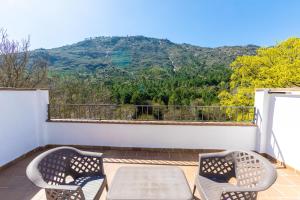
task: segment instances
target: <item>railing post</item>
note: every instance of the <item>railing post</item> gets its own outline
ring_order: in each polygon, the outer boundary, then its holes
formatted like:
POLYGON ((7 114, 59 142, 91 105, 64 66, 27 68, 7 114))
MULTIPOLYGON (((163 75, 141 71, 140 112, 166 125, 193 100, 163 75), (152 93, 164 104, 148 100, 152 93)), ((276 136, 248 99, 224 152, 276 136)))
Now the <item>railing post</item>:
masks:
POLYGON ((256 107, 254 107, 253 110, 253 118, 252 123, 255 124, 256 124, 256 107))
POLYGON ((47 104, 47 120, 49 121, 51 118, 50 108, 50 104, 47 104))

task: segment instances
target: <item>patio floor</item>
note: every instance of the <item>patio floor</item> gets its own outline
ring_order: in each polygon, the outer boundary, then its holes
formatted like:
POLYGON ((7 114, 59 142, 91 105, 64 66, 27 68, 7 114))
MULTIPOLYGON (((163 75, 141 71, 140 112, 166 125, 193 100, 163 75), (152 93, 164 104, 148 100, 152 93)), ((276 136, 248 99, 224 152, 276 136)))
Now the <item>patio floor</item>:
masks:
MULTIPOLYGON (((158 165, 175 165, 181 168, 184 172, 191 188, 192 188, 194 179, 196 173, 197 167, 198 153, 176 152, 139 151, 129 151, 108 150, 102 151, 105 155, 104 166, 108 179, 109 186, 115 173, 118 168, 125 165, 140 166, 160 164, 158 165)), ((34 154, 19 161, 12 166, 0 172, 0 199, 10 200, 45 199, 44 191, 34 186, 27 178, 25 173, 26 167, 33 158, 42 151, 34 153, 34 154)), ((277 200, 281 199, 288 200, 300 200, 300 175, 289 169, 284 169, 277 166, 278 177, 277 181, 271 188, 264 192, 259 193, 258 199, 263 200, 277 200)), ((100 199, 105 199, 106 194, 105 190, 100 199)), ((195 197, 199 197, 197 193, 195 197)))

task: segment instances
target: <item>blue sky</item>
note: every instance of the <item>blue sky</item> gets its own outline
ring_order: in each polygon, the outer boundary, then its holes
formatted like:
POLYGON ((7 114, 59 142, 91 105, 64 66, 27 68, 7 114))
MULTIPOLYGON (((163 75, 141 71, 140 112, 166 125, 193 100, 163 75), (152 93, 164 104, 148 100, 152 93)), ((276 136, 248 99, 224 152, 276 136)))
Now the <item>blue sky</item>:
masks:
POLYGON ((20 39, 30 34, 31 40, 31 48, 52 48, 80 41, 87 37, 102 36, 111 36, 142 35, 160 38, 167 38, 173 42, 184 43, 213 47, 227 45, 238 45, 255 44, 264 46, 273 45, 292 36, 300 37, 300 0, 43 0, 0 0, 0 27, 6 28, 11 38, 20 39))

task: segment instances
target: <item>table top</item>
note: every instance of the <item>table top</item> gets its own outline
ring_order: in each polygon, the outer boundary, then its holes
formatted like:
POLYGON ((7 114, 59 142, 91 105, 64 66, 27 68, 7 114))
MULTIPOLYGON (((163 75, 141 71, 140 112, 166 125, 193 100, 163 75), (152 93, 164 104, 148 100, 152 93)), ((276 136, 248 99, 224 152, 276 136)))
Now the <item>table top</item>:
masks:
POLYGON ((126 166, 118 169, 114 177, 107 196, 107 200, 128 199, 141 199, 150 200, 157 199, 166 200, 170 199, 175 200, 189 200, 193 198, 191 191, 185 176, 183 172, 180 168, 176 167, 166 166, 144 167, 138 167, 126 166))

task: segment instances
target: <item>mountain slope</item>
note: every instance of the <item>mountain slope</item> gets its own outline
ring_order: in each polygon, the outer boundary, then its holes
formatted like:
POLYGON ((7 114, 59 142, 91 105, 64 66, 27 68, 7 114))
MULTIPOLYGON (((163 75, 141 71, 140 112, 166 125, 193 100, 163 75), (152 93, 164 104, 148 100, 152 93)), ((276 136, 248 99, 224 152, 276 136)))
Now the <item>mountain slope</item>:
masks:
POLYGON ((215 48, 210 48, 202 47, 186 44, 177 44, 165 39, 150 38, 142 36, 133 36, 129 37, 101 37, 91 38, 74 44, 52 49, 37 49, 32 52, 32 57, 39 58, 41 57, 48 60, 50 69, 61 72, 92 72, 103 69, 125 70, 127 72, 134 72, 146 69, 150 67, 158 67, 168 69, 174 71, 187 66, 196 68, 203 67, 210 69, 216 65, 223 65, 228 66, 238 55, 253 55, 258 47, 253 45, 243 46, 227 46, 215 48))

